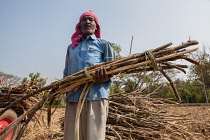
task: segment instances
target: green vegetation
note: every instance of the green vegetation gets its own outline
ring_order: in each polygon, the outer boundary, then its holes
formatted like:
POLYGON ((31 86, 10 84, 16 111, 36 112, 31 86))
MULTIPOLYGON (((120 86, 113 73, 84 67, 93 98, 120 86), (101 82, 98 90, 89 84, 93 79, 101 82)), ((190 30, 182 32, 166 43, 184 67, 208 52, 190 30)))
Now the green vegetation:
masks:
POLYGON ((39 87, 43 87, 46 83, 46 80, 43 78, 39 76, 42 74, 38 73, 34 74, 35 73, 30 73, 29 76, 29 80, 27 77, 23 78, 22 83, 22 84, 25 83, 29 83, 31 85, 35 85, 39 87))

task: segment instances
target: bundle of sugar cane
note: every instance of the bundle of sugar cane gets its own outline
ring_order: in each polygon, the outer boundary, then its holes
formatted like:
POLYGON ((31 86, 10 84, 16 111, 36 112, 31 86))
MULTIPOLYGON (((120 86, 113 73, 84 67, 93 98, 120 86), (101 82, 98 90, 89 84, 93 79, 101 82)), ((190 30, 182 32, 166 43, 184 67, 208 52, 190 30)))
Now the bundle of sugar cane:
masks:
MULTIPOLYGON (((39 93, 43 91, 50 91, 50 92, 42 95, 42 99, 33 107, 28 111, 23 114, 19 117, 19 121, 14 121, 12 124, 19 124, 21 120, 27 116, 27 120, 20 130, 19 138, 22 134, 26 126, 36 111, 41 108, 44 104, 48 102, 52 103, 53 100, 58 96, 74 89, 83 84, 87 84, 83 90, 82 96, 80 98, 79 102, 79 106, 76 120, 78 120, 79 115, 84 102, 86 96, 88 92, 88 90, 94 82, 93 78, 95 74, 95 70, 102 66, 106 69, 108 74, 113 75, 132 73, 155 70, 153 71, 160 71, 164 74, 164 69, 173 69, 175 68, 185 72, 183 68, 187 67, 184 65, 173 65, 166 62, 173 61, 180 59, 184 59, 192 63, 199 64, 192 59, 188 58, 187 54, 196 51, 198 48, 186 50, 187 47, 198 44, 198 41, 189 41, 176 47, 168 48, 172 43, 167 44, 152 50, 146 51, 142 53, 134 54, 127 57, 107 62, 98 64, 87 68, 64 78, 47 86, 38 89, 15 101, 0 111, 0 115, 8 109, 21 101, 26 99, 39 93)), ((1 138, 6 136, 9 132, 11 125, 9 125, 3 129, 0 133, 0 135, 4 133, 1 138)))

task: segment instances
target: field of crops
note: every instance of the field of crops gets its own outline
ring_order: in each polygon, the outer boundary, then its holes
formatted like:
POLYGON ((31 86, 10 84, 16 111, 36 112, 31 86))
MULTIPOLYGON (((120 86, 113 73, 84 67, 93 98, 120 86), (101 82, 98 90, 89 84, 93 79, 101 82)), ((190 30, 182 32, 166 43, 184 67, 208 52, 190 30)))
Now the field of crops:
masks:
MULTIPOLYGON (((180 107, 171 107, 164 109, 167 111, 172 114, 178 114, 183 115, 184 118, 187 118, 187 120, 182 120, 172 122, 174 123, 181 124, 183 125, 187 128, 195 133, 200 140, 210 139, 210 106, 184 106, 180 107)), ((38 120, 31 121, 29 125, 22 138, 20 139, 25 140, 31 140, 50 139, 61 140, 62 132, 60 132, 60 120, 64 115, 64 108, 60 108, 58 109, 57 109, 52 117, 52 121, 51 126, 47 126, 46 116, 47 116, 45 111, 40 112, 40 111, 37 113, 41 114, 38 120)))

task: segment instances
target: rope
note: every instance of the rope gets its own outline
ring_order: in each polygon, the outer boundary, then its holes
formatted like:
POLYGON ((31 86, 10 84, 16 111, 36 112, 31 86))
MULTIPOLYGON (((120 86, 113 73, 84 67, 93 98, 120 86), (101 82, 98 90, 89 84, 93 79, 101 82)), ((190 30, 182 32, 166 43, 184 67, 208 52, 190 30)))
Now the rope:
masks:
POLYGON ((157 63, 155 57, 152 52, 151 50, 147 51, 146 52, 150 59, 152 63, 152 67, 154 71, 159 71, 159 66, 158 68, 157 63))
POLYGON ((75 136, 74 140, 79 140, 79 130, 80 116, 83 108, 84 102, 85 104, 86 97, 91 87, 94 82, 89 82, 87 83, 86 83, 84 88, 83 89, 78 102, 77 107, 76 113, 75 124, 75 136))
POLYGON ((93 76, 92 77, 85 66, 84 70, 87 77, 92 81, 94 81, 93 76))

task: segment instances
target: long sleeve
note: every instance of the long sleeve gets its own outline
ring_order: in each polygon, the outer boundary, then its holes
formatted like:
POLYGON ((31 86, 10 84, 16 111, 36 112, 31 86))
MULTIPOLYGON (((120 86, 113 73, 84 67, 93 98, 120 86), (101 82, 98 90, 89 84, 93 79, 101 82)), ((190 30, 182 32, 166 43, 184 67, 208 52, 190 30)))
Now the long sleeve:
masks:
MULTIPOLYGON (((110 43, 107 42, 104 48, 103 61, 104 62, 106 62, 111 61, 116 59, 115 53, 113 48, 110 43)), ((114 80, 111 78, 110 81, 107 82, 108 85, 111 85, 112 84, 114 80)))
MULTIPOLYGON (((67 48, 66 58, 65 63, 65 67, 63 73, 63 78, 67 76, 68 76, 68 65, 69 55, 68 51, 69 52, 67 48)), ((68 48, 69 48, 69 47, 68 46, 68 48)))
POLYGON ((115 53, 110 43, 107 42, 104 48, 103 62, 107 62, 110 61, 115 60, 115 56, 116 58, 115 53))

